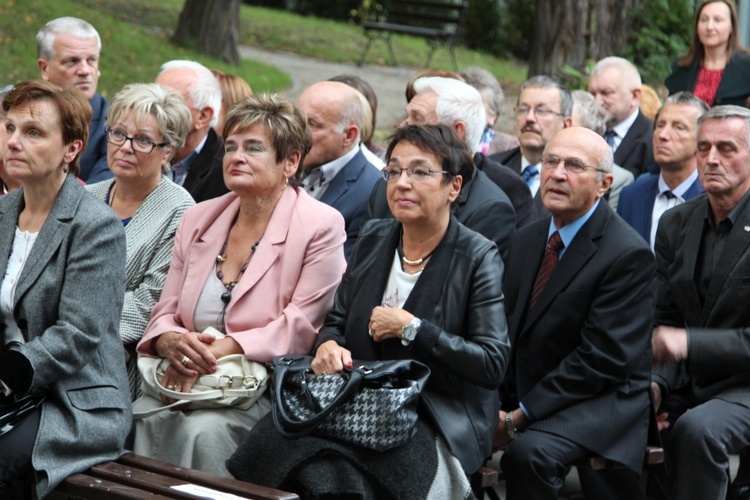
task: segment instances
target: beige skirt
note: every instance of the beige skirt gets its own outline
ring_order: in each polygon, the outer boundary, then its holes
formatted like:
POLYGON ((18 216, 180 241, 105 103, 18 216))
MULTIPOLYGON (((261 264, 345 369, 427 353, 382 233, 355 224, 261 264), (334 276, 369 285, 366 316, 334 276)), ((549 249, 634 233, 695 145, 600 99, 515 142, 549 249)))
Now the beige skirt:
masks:
POLYGON ((247 410, 238 410, 233 408, 203 409, 192 411, 164 411, 144 419, 135 420, 133 453, 164 461, 177 465, 212 473, 225 477, 232 477, 226 469, 225 462, 247 437, 250 431, 271 409, 270 392, 267 391, 256 403, 247 410))

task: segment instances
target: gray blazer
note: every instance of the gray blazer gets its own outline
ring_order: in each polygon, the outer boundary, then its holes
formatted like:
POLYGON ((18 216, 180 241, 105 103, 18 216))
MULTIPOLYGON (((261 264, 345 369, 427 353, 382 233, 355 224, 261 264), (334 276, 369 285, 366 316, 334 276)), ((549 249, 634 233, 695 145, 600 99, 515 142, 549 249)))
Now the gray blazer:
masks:
MULTIPOLYGON (((32 464, 37 473, 37 495, 42 498, 67 476, 86 469, 92 465, 119 457, 131 425, 130 397, 118 329, 123 301, 125 277, 125 238, 121 222, 99 202, 86 192, 72 174, 65 181, 32 249, 18 282, 15 295, 14 318, 27 342, 16 350, 0 353, 0 377, 16 394, 41 393, 48 395, 42 407, 39 429, 32 456, 32 464)), ((0 197, 0 276, 4 276, 19 214, 23 206, 23 189, 0 197)))
MULTIPOLYGON (((126 350, 127 367, 132 401, 140 395, 140 378, 136 363, 135 347, 141 339, 151 317, 151 310, 159 300, 169 269, 176 230, 186 209, 196 204, 190 194, 183 188, 163 175, 158 185, 145 199, 125 228, 126 242, 126 287, 123 310, 119 331, 121 340, 126 350)), ((85 187, 96 198, 104 201, 115 179, 111 179, 85 187)))

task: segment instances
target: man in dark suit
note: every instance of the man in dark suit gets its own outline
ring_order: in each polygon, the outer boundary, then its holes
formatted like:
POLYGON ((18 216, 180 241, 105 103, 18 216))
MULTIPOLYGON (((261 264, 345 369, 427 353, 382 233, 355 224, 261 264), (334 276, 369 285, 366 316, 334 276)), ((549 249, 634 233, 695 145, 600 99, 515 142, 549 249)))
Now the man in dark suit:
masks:
POLYGON ((640 75, 636 67, 627 60, 619 57, 608 57, 599 61, 594 67, 589 83, 589 90, 608 113, 607 130, 604 135, 606 141, 613 149, 615 163, 632 172, 636 178, 654 161, 652 144, 653 122, 640 112, 641 89, 642 85, 640 75))
POLYGON ((101 46, 100 36, 92 25, 81 19, 70 17, 61 17, 48 22, 39 31, 36 36, 38 64, 42 78, 60 87, 74 86, 81 90, 89 100, 92 108, 92 118, 89 124, 89 135, 88 144, 80 159, 80 178, 90 184, 111 178, 113 175, 108 167, 106 154, 107 150, 105 135, 105 119, 108 101, 96 92, 100 74, 99 65, 101 46))
POLYGON ((649 418, 650 336, 654 303, 655 258, 644 241, 601 200, 612 181, 612 151, 597 133, 579 126, 560 130, 549 143, 542 158, 541 198, 552 215, 520 230, 513 239, 507 261, 504 288, 511 345, 511 363, 501 391, 502 410, 494 444, 498 449, 507 446, 501 460, 509 499, 555 499, 561 489, 568 464, 593 452, 622 464, 633 478, 641 471, 649 418))
POLYGON ((545 217, 548 213, 542 202, 539 191, 541 172, 540 160, 546 146, 550 139, 559 131, 571 125, 571 117, 573 102, 569 89, 556 79, 540 74, 528 80, 523 84, 515 109, 516 121, 516 133, 520 142, 519 147, 493 155, 489 158, 505 165, 522 177, 530 191, 538 217, 545 217))
POLYGON ((311 196, 337 209, 344 216, 347 239, 344 246, 345 258, 349 256, 359 233, 361 223, 366 211, 368 198, 376 181, 382 177, 379 170, 367 160, 359 147, 361 131, 364 123, 365 115, 360 93, 355 89, 341 82, 325 81, 311 85, 299 96, 298 103, 307 115, 309 127, 312 133, 312 147, 303 160, 304 175, 302 185, 311 196))
POLYGON ((699 181, 697 169, 697 122, 699 117, 708 110, 708 106, 690 92, 680 92, 669 97, 656 115, 653 145, 655 159, 660 171, 659 175, 649 174, 634 184, 627 186, 622 190, 617 211, 650 245, 653 250, 659 220, 665 211, 699 195, 704 191, 699 181))
POLYGON ((725 498, 729 479, 729 454, 736 453, 750 444, 750 285, 750 141, 750 110, 736 106, 718 106, 705 113, 698 121, 698 172, 706 193, 665 213, 660 220, 655 247, 657 263, 657 301, 652 344, 656 369, 653 376, 654 404, 659 412, 660 428, 671 427, 666 453, 667 467, 672 480, 670 498, 725 498))
POLYGON ((209 69, 197 62, 184 60, 173 60, 162 65, 161 71, 155 82, 163 87, 176 91, 184 98, 192 116, 192 124, 184 146, 178 149, 172 160, 170 176, 174 182, 184 187, 191 195, 197 203, 226 194, 228 190, 224 183, 222 166, 223 148, 221 139, 213 129, 218 118, 221 107, 221 90, 218 82, 209 69))
MULTIPOLYGON (((475 153, 473 158, 475 167, 470 178, 463 179, 460 198, 454 214, 461 223, 497 243, 501 256, 505 257, 510 240, 519 224, 527 224, 535 219, 531 198, 525 185, 516 175, 504 166, 491 161, 482 153, 475 153), (517 205, 513 204, 510 193, 514 193, 517 205)), ((416 93, 408 105, 406 123, 410 125, 434 125, 441 124, 452 127, 472 152, 478 149, 484 127, 484 105, 480 95, 476 89, 456 79, 437 77, 424 77, 416 80, 413 86, 416 93)), ((375 186, 370 197, 366 220, 392 217, 387 201, 385 180, 381 179, 375 186)))

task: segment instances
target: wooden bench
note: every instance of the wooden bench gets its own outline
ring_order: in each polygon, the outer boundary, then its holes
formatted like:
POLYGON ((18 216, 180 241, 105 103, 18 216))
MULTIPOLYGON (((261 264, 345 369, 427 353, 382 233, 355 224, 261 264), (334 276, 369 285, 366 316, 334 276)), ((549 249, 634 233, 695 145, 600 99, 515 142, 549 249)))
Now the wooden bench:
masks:
POLYGON ((118 460, 97 465, 82 473, 72 475, 56 488, 55 493, 79 498, 103 500, 142 499, 178 499, 195 500, 196 496, 173 488, 177 486, 190 485, 197 487, 207 488, 216 492, 218 498, 222 494, 229 494, 244 498, 264 500, 291 500, 299 498, 296 494, 285 492, 192 469, 177 466, 131 453, 125 455, 118 460))
POLYGON ((454 70, 458 71, 454 48, 460 32, 465 13, 469 5, 466 1, 455 3, 448 0, 393 0, 391 7, 386 10, 386 20, 382 22, 376 21, 367 21, 362 23, 367 42, 358 64, 362 65, 373 41, 380 38, 386 42, 392 66, 397 66, 396 58, 391 44, 391 37, 394 33, 415 36, 425 38, 430 48, 424 67, 428 67, 436 49, 443 47, 449 51, 454 70))

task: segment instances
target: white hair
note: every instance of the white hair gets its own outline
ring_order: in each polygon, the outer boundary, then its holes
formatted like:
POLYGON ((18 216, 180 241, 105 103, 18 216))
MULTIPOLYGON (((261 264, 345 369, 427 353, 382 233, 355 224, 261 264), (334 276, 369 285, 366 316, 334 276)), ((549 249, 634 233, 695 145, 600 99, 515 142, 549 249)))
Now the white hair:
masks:
POLYGON ((595 76, 610 68, 614 68, 618 70, 620 78, 628 85, 629 89, 640 89, 642 85, 641 77, 637 68, 629 60, 619 57, 612 56, 604 58, 597 62, 592 71, 592 76, 595 76))
POLYGON ((57 35, 62 34, 67 34, 76 38, 96 38, 97 42, 97 51, 101 52, 101 39, 96 29, 89 23, 84 20, 73 17, 61 17, 48 22, 36 33, 37 55, 38 58, 48 61, 55 57, 54 42, 57 35))
POLYGON ((217 79, 210 70, 198 62, 187 60, 173 60, 165 63, 161 66, 161 70, 159 76, 171 70, 188 69, 192 71, 196 76, 196 80, 192 86, 188 89, 188 93, 193 101, 193 105, 198 109, 209 107, 213 109, 213 116, 210 126, 213 127, 217 125, 222 103, 222 94, 220 85, 217 79))
POLYGON ((471 152, 477 152, 486 123, 486 114, 484 104, 480 93, 470 85, 452 78, 436 77, 420 77, 414 83, 414 89, 417 94, 427 91, 434 91, 437 95, 436 113, 440 124, 452 127, 458 120, 466 124, 465 142, 471 152))

